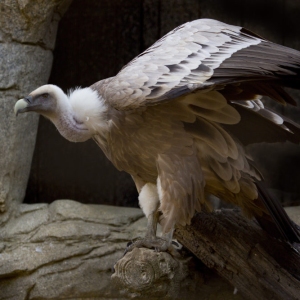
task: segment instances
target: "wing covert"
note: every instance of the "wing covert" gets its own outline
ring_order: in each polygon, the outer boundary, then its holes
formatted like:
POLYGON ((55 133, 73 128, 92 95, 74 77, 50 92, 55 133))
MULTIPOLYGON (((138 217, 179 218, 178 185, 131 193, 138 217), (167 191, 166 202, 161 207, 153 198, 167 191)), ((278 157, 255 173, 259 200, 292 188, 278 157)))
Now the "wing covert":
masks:
MULTIPOLYGON (((229 25, 215 20, 207 19, 200 19, 181 25, 166 35, 126 65, 117 75, 102 83, 95 83, 92 87, 101 89, 101 94, 108 104, 118 110, 131 110, 172 100, 180 96, 200 89, 207 90, 221 90, 229 86, 236 90, 244 90, 244 94, 253 95, 248 100, 255 99, 255 95, 266 95, 279 102, 295 104, 294 100, 283 90, 281 86, 288 86, 300 89, 300 52, 265 40, 257 35, 241 27, 229 25)), ((234 100, 246 100, 243 98, 234 100)))
POLYGON ((207 19, 202 19, 184 24, 178 27, 163 37, 124 67, 105 87, 104 98, 115 108, 119 110, 128 110, 150 105, 154 105, 162 101, 167 101, 200 88, 207 88, 215 83, 209 83, 208 80, 214 75, 214 70, 220 66, 222 62, 230 57, 234 53, 242 49, 250 46, 259 44, 262 40, 256 36, 247 33, 243 33, 241 27, 228 25, 218 21, 207 19))

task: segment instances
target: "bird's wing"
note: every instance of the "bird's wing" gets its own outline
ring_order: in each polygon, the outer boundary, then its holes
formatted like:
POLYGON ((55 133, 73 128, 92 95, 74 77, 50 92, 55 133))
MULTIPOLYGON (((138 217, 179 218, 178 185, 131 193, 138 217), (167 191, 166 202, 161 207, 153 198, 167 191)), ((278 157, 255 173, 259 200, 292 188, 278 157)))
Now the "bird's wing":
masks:
MULTIPOLYGON (((228 25, 218 21, 207 19, 200 19, 178 27, 166 35, 124 67, 116 76, 107 80, 102 90, 102 94, 107 102, 117 110, 130 110, 149 105, 153 105, 170 100, 199 89, 221 89, 228 85, 234 87, 244 82, 251 84, 244 84, 245 95, 261 94, 270 96, 277 101, 294 103, 293 99, 286 94, 281 87, 274 84, 274 80, 283 79, 283 85, 294 85, 291 80, 298 71, 300 63, 300 55, 298 51, 269 42, 241 27, 228 25), (264 79, 268 84, 255 84, 264 79)), ((94 87, 97 88, 97 82, 94 87)))
POLYGON ((223 125, 224 128, 235 136, 241 141, 243 145, 265 142, 269 143, 289 141, 293 143, 300 143, 300 126, 289 119, 278 114, 265 106, 261 100, 257 99, 256 100, 238 101, 232 101, 231 104, 240 115, 240 120, 237 124, 223 125))

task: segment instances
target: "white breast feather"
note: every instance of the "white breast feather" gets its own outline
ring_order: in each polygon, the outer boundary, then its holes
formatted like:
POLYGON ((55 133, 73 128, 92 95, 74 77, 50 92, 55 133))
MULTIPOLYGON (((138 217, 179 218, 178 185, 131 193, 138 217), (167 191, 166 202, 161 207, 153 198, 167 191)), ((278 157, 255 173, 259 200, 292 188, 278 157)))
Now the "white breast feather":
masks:
POLYGON ((90 130, 96 131, 103 130, 103 127, 107 127, 107 121, 105 117, 105 112, 107 111, 107 107, 104 102, 104 100, 100 97, 98 93, 90 88, 77 88, 76 90, 70 91, 68 95, 71 106, 72 106, 75 118, 80 122, 84 123, 90 130))

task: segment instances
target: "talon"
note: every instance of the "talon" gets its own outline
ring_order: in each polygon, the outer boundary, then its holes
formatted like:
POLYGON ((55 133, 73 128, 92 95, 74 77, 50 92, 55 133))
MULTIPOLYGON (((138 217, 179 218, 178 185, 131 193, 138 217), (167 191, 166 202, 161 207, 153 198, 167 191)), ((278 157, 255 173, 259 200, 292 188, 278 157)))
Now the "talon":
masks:
POLYGON ((172 240, 172 244, 176 246, 177 247, 179 247, 179 245, 176 241, 172 240))
POLYGON ((181 250, 182 249, 182 245, 176 240, 172 240, 171 244, 175 246, 173 247, 177 250, 181 250))
POLYGON ((134 246, 132 246, 136 243, 132 241, 131 241, 129 242, 128 242, 123 255, 124 256, 129 252, 133 250, 134 246))
POLYGON ((125 250, 124 255, 129 252, 132 251, 133 248, 145 248, 152 249, 157 252, 167 251, 168 249, 171 245, 165 240, 161 238, 155 237, 156 238, 150 237, 152 238, 146 237, 145 238, 137 240, 133 242, 129 242, 125 250))
POLYGON ((133 241, 129 241, 126 246, 127 247, 131 246, 134 242, 133 241))

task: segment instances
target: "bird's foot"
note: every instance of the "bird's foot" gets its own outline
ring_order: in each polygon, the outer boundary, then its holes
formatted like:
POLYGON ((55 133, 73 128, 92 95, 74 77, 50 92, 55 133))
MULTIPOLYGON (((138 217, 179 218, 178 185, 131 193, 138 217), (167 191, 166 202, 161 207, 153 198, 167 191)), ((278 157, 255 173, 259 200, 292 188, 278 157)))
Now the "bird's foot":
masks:
POLYGON ((138 239, 132 242, 129 242, 126 247, 124 255, 129 252, 133 250, 135 248, 144 248, 153 249, 158 252, 164 252, 168 250, 171 246, 171 243, 168 241, 162 238, 156 237, 147 237, 147 236, 144 238, 138 239))
POLYGON ((145 248, 152 249, 157 252, 166 252, 170 253, 173 257, 180 257, 180 255, 178 251, 182 248, 181 244, 175 240, 173 240, 169 241, 162 238, 156 237, 148 237, 146 236, 145 238, 141 238, 134 241, 128 243, 124 253, 124 255, 131 251, 135 248, 145 248))

